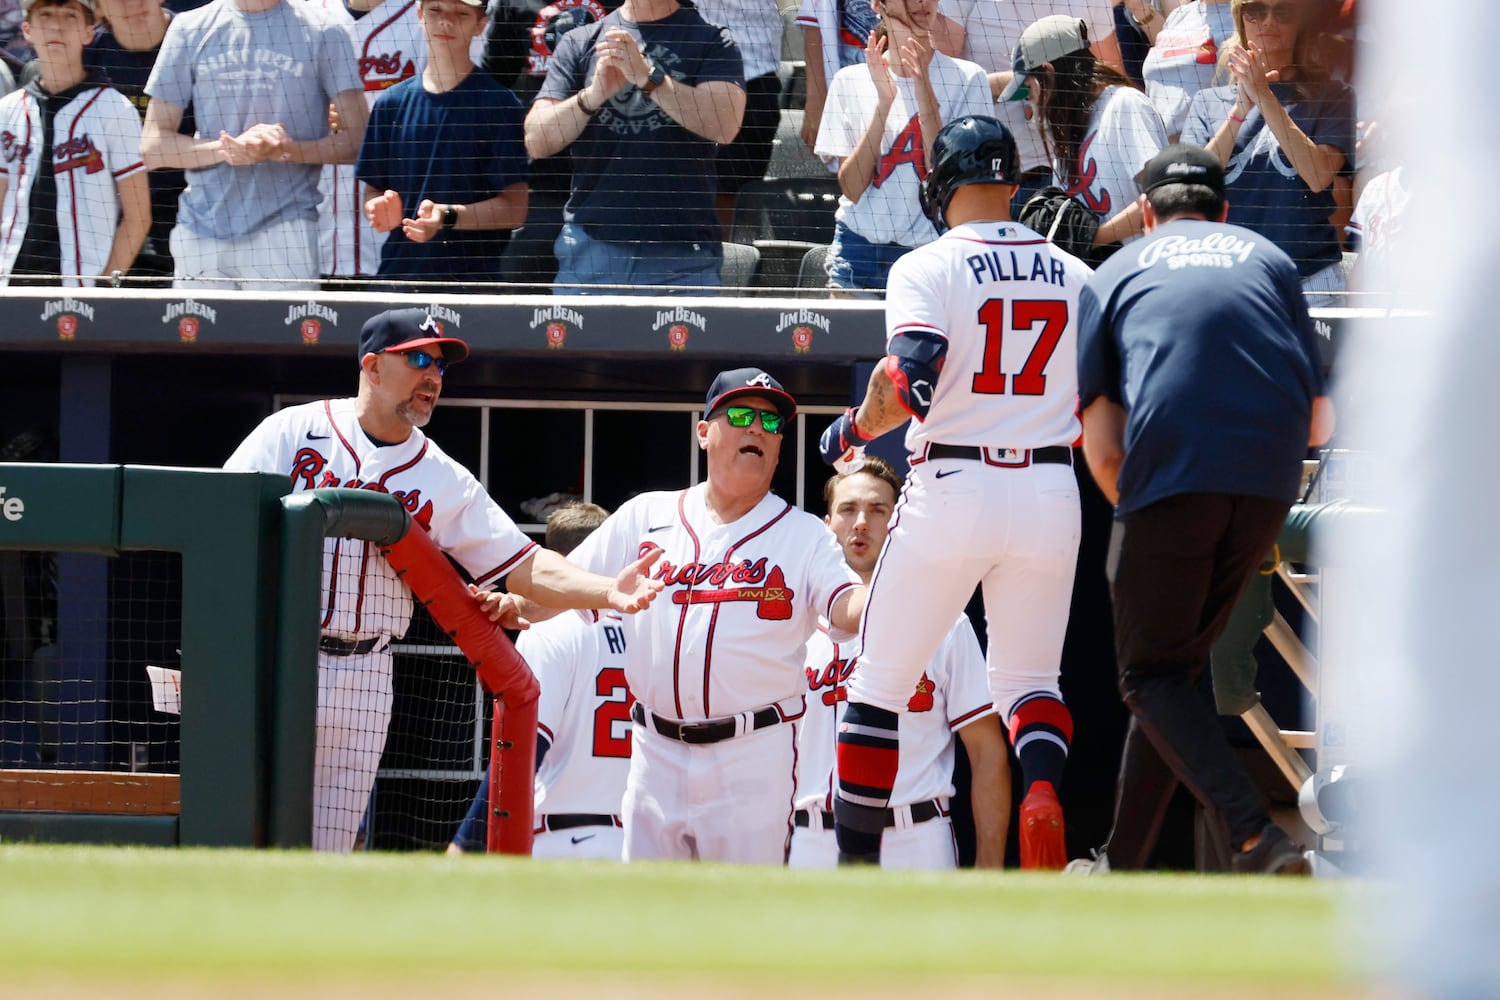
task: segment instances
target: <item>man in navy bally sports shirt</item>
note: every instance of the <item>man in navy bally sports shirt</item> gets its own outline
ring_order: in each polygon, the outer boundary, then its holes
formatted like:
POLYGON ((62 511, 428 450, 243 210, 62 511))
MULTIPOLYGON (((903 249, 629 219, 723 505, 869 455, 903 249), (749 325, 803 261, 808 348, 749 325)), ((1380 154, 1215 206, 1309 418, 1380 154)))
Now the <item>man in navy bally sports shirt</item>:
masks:
POLYGON ((1078 866, 1094 871, 1142 868, 1178 781, 1226 824, 1236 872, 1306 873, 1307 861, 1269 816, 1195 681, 1250 576, 1269 553, 1298 488, 1305 449, 1328 440, 1334 415, 1324 391, 1316 339, 1292 259, 1258 233, 1226 223, 1225 179, 1219 160, 1200 147, 1174 144, 1147 163, 1142 176, 1146 236, 1099 268, 1079 299, 1079 385, 1086 459, 1103 493, 1117 506, 1109 559, 1121 693, 1132 714, 1118 786, 1114 826, 1105 851, 1078 866))

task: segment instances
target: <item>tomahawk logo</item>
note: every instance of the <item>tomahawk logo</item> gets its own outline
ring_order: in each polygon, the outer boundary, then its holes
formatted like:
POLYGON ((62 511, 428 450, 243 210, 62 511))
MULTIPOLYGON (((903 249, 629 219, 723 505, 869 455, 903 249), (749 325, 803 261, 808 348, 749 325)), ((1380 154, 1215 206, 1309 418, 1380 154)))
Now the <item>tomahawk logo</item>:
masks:
POLYGON ((771 377, 767 374, 763 372, 762 373, 746 381, 746 386, 758 386, 768 388, 771 386, 771 377))
POLYGON ((0 516, 10 522, 18 522, 24 517, 25 507, 23 500, 18 497, 6 497, 7 488, 0 485, 0 516))

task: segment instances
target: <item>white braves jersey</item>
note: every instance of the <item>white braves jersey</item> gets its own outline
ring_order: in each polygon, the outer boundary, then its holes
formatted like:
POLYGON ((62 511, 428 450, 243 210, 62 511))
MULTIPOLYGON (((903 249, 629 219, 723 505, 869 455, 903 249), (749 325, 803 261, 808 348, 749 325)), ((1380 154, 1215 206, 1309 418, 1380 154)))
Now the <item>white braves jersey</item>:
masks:
POLYGON ((1141 71, 1146 93, 1162 121, 1169 137, 1179 135, 1183 130, 1192 99, 1198 91, 1213 86, 1222 48, 1235 32, 1230 3, 1187 3, 1174 9, 1168 14, 1155 42, 1146 56, 1141 71))
MULTIPOLYGON (((378 446, 362 430, 354 414, 354 398, 319 401, 286 408, 266 418, 238 447, 225 464, 227 470, 272 472, 290 475, 294 492, 327 487, 360 488, 393 495, 430 534, 437 546, 459 563, 480 586, 493 584, 533 554, 536 549, 473 476, 416 428, 401 445, 378 446)), ((370 542, 330 537, 324 547, 322 633, 352 639, 404 635, 410 621, 413 600, 409 589, 370 542)))
POLYGON ((900 258, 891 269, 887 290, 886 321, 888 339, 909 330, 935 333, 947 340, 947 350, 927 418, 910 422, 905 440, 910 451, 934 443, 1001 448, 1030 448, 1072 444, 1081 432, 1077 416, 1076 325, 1079 292, 1092 270, 1082 261, 1046 242, 1039 234, 1017 222, 985 222, 959 226, 932 243, 900 258))
MULTIPOLYGON (((953 795, 954 734, 972 722, 996 714, 988 684, 985 660, 969 618, 960 614, 919 681, 905 711, 899 715, 899 765, 890 800, 892 806, 901 806, 953 795)), ((859 649, 858 639, 839 643, 830 638, 823 622, 806 646, 807 711, 798 739, 799 775, 795 807, 831 809, 836 767, 837 722, 847 699, 847 681, 859 649)))
POLYGON ((1406 270, 1393 266, 1393 247, 1399 239, 1411 196, 1402 182, 1402 168, 1398 166, 1375 176, 1365 186, 1355 207, 1347 229, 1358 237, 1357 289, 1366 292, 1412 292, 1412 283, 1406 270))
MULTIPOLYGON (((1056 181, 1084 203, 1103 222, 1122 211, 1142 194, 1137 178, 1148 161, 1167 145, 1165 126, 1145 94, 1130 87, 1114 86, 1106 89, 1096 103, 1088 130, 1078 151, 1078 180, 1070 185, 1063 185, 1061 164, 1053 164, 1056 181)), ((1138 234, 1122 241, 1128 243, 1139 238, 1138 234)))
MULTIPOLYGON (((886 119, 881 151, 871 183, 856 203, 842 196, 835 217, 869 242, 919 246, 936 238, 936 231, 921 210, 918 191, 925 172, 925 146, 919 121, 913 80, 891 74, 897 93, 886 119)), ((868 66, 861 64, 840 69, 832 79, 816 143, 817 156, 840 161, 851 156, 867 129, 878 97, 868 66)), ((944 124, 964 115, 990 115, 994 107, 985 73, 977 64, 934 53, 928 72, 944 124)))
MULTIPOLYGON (((1011 70, 1015 47, 1025 29, 1042 17, 1053 14, 1063 14, 1084 19, 1088 26, 1088 38, 1095 41, 1112 37, 1114 32, 1112 8, 1109 0, 940 0, 939 12, 963 26, 965 33, 963 57, 978 64, 988 72, 1011 70)), ((996 103, 992 114, 1010 130, 1016 140, 1022 171, 1050 165, 1038 129, 1025 118, 1023 100, 996 103)))
POLYGON ((520 634, 516 646, 539 680, 538 730, 550 745, 536 774, 535 814, 619 814, 629 766, 632 737, 629 709, 633 701, 625 679, 625 635, 620 614, 602 611, 599 622, 591 624, 576 615, 562 615, 537 624, 520 634))
MULTIPOLYGON (((121 215, 116 182, 146 169, 140 153, 141 118, 125 96, 108 86, 83 88, 54 115, 51 138, 61 270, 64 286, 92 286, 107 262, 121 215)), ((6 284, 19 255, 30 219, 29 205, 43 147, 41 112, 35 95, 24 88, 0 98, 0 180, 6 184, 0 208, 0 285, 6 284)))
POLYGON ((708 516, 702 484, 683 491, 645 493, 626 502, 569 555, 572 563, 611 577, 652 547, 664 550, 651 573, 666 586, 649 608, 627 619, 627 681, 636 698, 657 715, 690 722, 726 717, 796 698, 804 691, 803 650, 819 619, 846 589, 860 584, 857 576, 849 569, 833 536, 821 520, 770 493, 747 514, 731 524, 720 525, 708 516))
MULTIPOLYGON (((350 35, 368 107, 385 90, 421 72, 426 66, 427 42, 418 17, 418 0, 386 0, 356 21, 340 0, 307 0, 327 12, 335 22, 345 25, 350 35)), ((378 270, 381 248, 388 234, 374 232, 363 212, 361 188, 355 177, 355 164, 324 164, 320 181, 319 253, 321 273, 332 275, 374 275, 378 270)), ((470 56, 477 66, 483 55, 482 35, 471 44, 470 56)), ((415 214, 414 205, 406 213, 415 214)))

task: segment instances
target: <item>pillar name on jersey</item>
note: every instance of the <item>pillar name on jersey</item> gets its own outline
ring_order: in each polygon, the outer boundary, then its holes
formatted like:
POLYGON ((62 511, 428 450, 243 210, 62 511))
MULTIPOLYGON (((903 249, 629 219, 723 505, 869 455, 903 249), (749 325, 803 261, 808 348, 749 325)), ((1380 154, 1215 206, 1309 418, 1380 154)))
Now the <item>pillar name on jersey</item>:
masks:
POLYGON ((1020 262, 1016 251, 988 250, 966 256, 965 260, 976 283, 1015 281, 1042 281, 1065 287, 1065 270, 1062 261, 1040 252, 1031 252, 1020 256, 1030 256, 1030 265, 1024 265, 1020 262))
POLYGON ((63 314, 71 314, 85 318, 92 322, 95 318, 95 311, 93 306, 89 303, 67 297, 60 299, 46 301, 40 319, 44 322, 63 314))
POLYGON ((284 326, 289 326, 300 322, 305 319, 313 318, 325 321, 334 326, 338 326, 338 312, 324 304, 313 300, 308 300, 305 304, 289 306, 287 315, 284 321, 284 326))
POLYGON ((365 482, 356 477, 341 482, 338 476, 327 469, 328 459, 314 447, 304 447, 295 454, 290 474, 294 487, 306 490, 337 487, 366 490, 389 495, 401 503, 404 509, 412 515, 413 520, 430 530, 430 524, 434 509, 431 501, 423 502, 420 488, 392 491, 379 482, 365 482))

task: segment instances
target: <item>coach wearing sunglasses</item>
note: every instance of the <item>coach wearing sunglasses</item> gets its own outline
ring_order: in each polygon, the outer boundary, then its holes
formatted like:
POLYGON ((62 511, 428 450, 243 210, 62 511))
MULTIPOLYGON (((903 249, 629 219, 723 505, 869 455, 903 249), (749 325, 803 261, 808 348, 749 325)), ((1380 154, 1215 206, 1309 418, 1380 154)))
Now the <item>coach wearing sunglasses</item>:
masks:
POLYGON ((645 493, 629 500, 569 556, 588 570, 661 552, 652 576, 666 587, 654 608, 625 622, 626 679, 634 696, 631 767, 623 802, 624 860, 667 859, 784 864, 790 839, 796 763, 797 722, 804 713, 804 646, 825 616, 844 637, 856 631, 866 592, 823 522, 769 491, 796 402, 774 377, 756 367, 719 373, 708 392, 695 440, 707 457, 707 480, 683 490, 645 493))
MULTIPOLYGON (((364 324, 358 344, 359 388, 355 398, 321 400, 284 409, 264 419, 226 462, 225 469, 289 474, 293 491, 342 486, 391 494, 481 588, 505 580, 510 591, 553 608, 609 608, 631 614, 649 604, 661 586, 643 575, 654 559, 631 556, 616 579, 585 573, 551 550, 541 548, 524 535, 473 476, 422 433, 440 397, 447 366, 467 358, 469 348, 426 310, 414 308, 382 312, 364 324)), ((350 851, 367 804, 386 739, 392 703, 392 642, 406 633, 413 609, 411 592, 369 541, 331 538, 325 540, 314 790, 314 850, 350 851)), ((487 602, 503 625, 517 627, 513 600, 492 598, 487 602)))
POLYGON ((1268 238, 1294 259, 1309 306, 1340 305, 1345 285, 1341 264, 1342 248, 1333 216, 1337 207, 1346 219, 1354 166, 1356 109, 1354 93, 1314 60, 1318 39, 1310 0, 1232 0, 1231 11, 1238 39, 1225 48, 1230 84, 1198 92, 1190 107, 1180 141, 1205 146, 1225 165, 1231 220, 1268 238))

